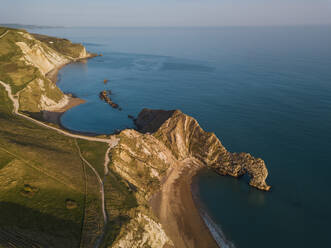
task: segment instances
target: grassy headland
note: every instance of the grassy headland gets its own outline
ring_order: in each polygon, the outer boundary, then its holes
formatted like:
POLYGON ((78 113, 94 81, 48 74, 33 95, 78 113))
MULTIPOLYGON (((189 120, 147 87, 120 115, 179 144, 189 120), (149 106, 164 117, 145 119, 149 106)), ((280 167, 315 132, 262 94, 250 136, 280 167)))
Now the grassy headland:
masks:
MULTIPOLYGON (((94 173, 80 158, 78 145, 82 154, 103 177, 105 153, 108 148, 106 144, 76 139, 68 137, 19 117, 13 114, 13 106, 4 87, 0 85, 0 219, 0 247, 7 247, 11 244, 17 247, 25 247, 33 245, 37 247, 92 247, 96 239, 103 232, 103 219, 101 210, 100 191, 99 185, 94 173)), ((24 30, 13 29, 0 27, 0 34, 5 34, 0 40, 0 80, 10 85, 14 94, 19 94, 20 110, 37 113, 42 110, 42 99, 46 98, 56 102, 63 98, 63 94, 45 75, 46 70, 42 64, 50 61, 46 55, 55 54, 61 57, 61 62, 71 61, 67 58, 80 58, 85 52, 85 48, 79 44, 74 44, 67 40, 39 35, 32 36, 24 30), (46 54, 36 65, 30 61, 31 57, 39 54, 38 50, 46 54)), ((123 208, 120 202, 125 205, 124 209, 136 206, 134 197, 126 186, 121 184, 119 179, 111 178, 107 199, 111 199, 107 206, 107 210, 111 213, 123 208)), ((114 222, 115 216, 107 226, 107 230, 115 230, 118 226, 118 222, 114 222)), ((108 214, 113 217, 117 214, 108 214)), ((38 56, 32 58, 38 60, 38 56)))

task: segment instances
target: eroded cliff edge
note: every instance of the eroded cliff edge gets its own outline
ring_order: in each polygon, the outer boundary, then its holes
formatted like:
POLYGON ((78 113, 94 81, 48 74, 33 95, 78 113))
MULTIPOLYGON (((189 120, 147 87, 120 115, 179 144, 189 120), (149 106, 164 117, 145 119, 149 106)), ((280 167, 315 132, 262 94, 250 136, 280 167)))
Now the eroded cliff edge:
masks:
MULTIPOLYGON (((167 157, 169 162, 181 161, 188 158, 194 158, 200 161, 205 165, 213 169, 218 173, 222 175, 227 175, 235 177, 239 177, 247 173, 250 178, 250 185, 259 189, 267 191, 270 189, 266 182, 268 171, 263 160, 259 158, 255 158, 248 153, 232 153, 226 150, 214 133, 206 132, 202 129, 194 118, 187 115, 178 110, 170 111, 143 109, 136 120, 136 124, 138 128, 144 135, 132 130, 125 130, 122 135, 141 136, 141 140, 147 140, 151 143, 157 143, 154 147, 159 147, 162 152, 156 150, 148 152, 147 147, 140 150, 138 146, 130 152, 139 149, 138 154, 149 157, 148 153, 155 154, 159 154, 159 158, 163 156, 163 163, 167 157)), ((151 149, 153 145, 148 148, 151 149)))
POLYGON ((60 68, 69 63, 94 56, 93 54, 88 53, 83 45, 72 43, 68 40, 43 35, 31 34, 24 30, 12 29, 7 29, 6 34, 0 41, 0 76, 1 80, 10 85, 14 94, 19 96, 20 110, 29 113, 37 113, 44 110, 49 111, 60 108, 68 104, 70 97, 66 95, 57 87, 53 81, 49 79, 49 73, 60 68))
MULTIPOLYGON (((136 122, 139 130, 124 130, 118 136, 120 140, 118 146, 111 150, 111 169, 120 175, 129 191, 137 198, 138 204, 123 210, 121 203, 114 209, 113 203, 117 204, 122 196, 122 202, 127 202, 127 195, 123 194, 127 189, 111 192, 108 182, 114 182, 112 177, 105 181, 105 189, 107 213, 112 221, 116 221, 116 217, 130 216, 128 223, 119 222, 121 232, 108 247, 169 247, 173 246, 180 247, 174 238, 166 232, 160 217, 153 214, 149 205, 151 197, 162 188, 166 179, 173 175, 172 172, 178 170, 178 174, 184 171, 180 169, 186 166, 186 171, 192 171, 194 166, 209 166, 222 175, 240 176, 246 173, 251 176, 250 185, 267 191, 269 187, 265 181, 268 173, 263 161, 244 153, 237 154, 228 152, 214 134, 203 131, 195 119, 186 115, 179 111, 168 111, 143 109, 136 122)), ((34 112, 53 109, 66 103, 66 97, 46 75, 51 71, 73 61, 90 56, 81 44, 74 44, 64 39, 38 35, 32 35, 23 30, 11 30, 0 42, 5 49, 0 51, 0 78, 12 86, 13 91, 19 98, 21 111, 34 112)), ((188 226, 185 226, 179 231, 182 236, 188 226)), ((172 177, 174 181, 183 179, 172 177)), ((173 195, 173 190, 165 193, 173 195)), ((187 246, 191 247, 204 247, 202 246, 187 246)), ((185 211, 191 209, 185 207, 185 211)), ((112 225, 110 229, 114 229, 112 225)))
MULTIPOLYGON (((190 180, 194 173, 200 168, 208 166, 220 174, 238 177, 247 173, 250 178, 250 185, 259 189, 267 191, 271 188, 266 183, 268 172, 263 159, 255 158, 247 153, 230 153, 221 143, 215 134, 206 132, 201 128, 196 120, 178 110, 169 111, 144 109, 140 113, 135 122, 139 130, 127 129, 116 136, 120 139, 118 144, 111 152, 111 169, 117 173, 128 182, 135 191, 135 195, 140 206, 151 206, 156 217, 163 227, 175 247, 216 247, 210 239, 203 228, 203 222, 199 221, 193 209, 185 205, 192 201, 191 196, 185 199, 190 193, 190 180), (157 201, 157 208, 152 206, 157 201), (183 179, 187 181, 182 184, 183 179)), ((117 242, 127 240, 127 237, 119 235, 117 242)))

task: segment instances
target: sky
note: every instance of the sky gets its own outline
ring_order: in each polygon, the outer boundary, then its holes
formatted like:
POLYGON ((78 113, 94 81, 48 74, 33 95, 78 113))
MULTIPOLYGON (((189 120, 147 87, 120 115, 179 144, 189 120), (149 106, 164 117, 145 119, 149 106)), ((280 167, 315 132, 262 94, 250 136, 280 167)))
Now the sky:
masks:
POLYGON ((138 26, 252 26, 282 26, 305 25, 327 25, 331 24, 331 0, 51 0, 1 0, 0 13, 0 23, 13 23, 43 25, 68 26, 113 26, 118 27, 127 26, 131 27, 138 26))

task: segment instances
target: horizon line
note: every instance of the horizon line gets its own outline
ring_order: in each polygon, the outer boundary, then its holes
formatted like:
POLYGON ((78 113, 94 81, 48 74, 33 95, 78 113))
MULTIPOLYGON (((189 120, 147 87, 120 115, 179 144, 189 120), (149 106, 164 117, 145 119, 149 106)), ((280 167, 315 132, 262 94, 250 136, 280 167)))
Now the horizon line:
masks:
POLYGON ((202 26, 197 25, 191 26, 187 25, 177 26, 168 26, 164 25, 154 26, 143 26, 145 25, 137 26, 132 26, 128 25, 120 26, 103 25, 99 26, 95 25, 88 26, 90 25, 85 25, 79 26, 75 25, 71 26, 57 25, 49 25, 31 24, 9 23, 0 23, 1 26, 10 25, 25 26, 29 26, 39 28, 237 28, 262 27, 260 28, 267 27, 312 27, 331 26, 331 23, 315 24, 281 24, 259 25, 200 25, 202 26))

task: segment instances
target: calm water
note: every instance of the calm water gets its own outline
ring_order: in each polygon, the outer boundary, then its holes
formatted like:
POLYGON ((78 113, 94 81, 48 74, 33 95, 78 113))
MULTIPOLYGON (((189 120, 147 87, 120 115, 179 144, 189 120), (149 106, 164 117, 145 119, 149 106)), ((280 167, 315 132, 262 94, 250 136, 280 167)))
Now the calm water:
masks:
POLYGON ((101 53, 105 56, 92 59, 86 64, 72 64, 61 70, 59 86, 65 92, 71 92, 88 102, 70 110, 62 118, 63 124, 70 129, 108 134, 117 128, 132 127, 132 122, 127 118, 128 114, 137 115, 143 107, 169 109, 177 108, 196 118, 204 129, 215 132, 225 146, 231 151, 245 151, 265 160, 270 174, 268 182, 273 188, 272 192, 266 193, 248 187, 245 178, 238 180, 227 177, 221 177, 207 171, 198 176, 201 199, 212 217, 222 228, 228 238, 238 247, 331 247, 331 237, 329 233, 331 218, 331 183, 329 177, 331 167, 331 27, 302 27, 282 28, 273 28, 123 28, 42 29, 33 31, 69 38, 77 42, 84 42, 89 51, 101 53), (112 99, 124 109, 120 113, 99 100, 98 93, 104 89, 111 89, 114 94, 112 99), (104 79, 110 80, 107 85, 102 84, 104 79))

